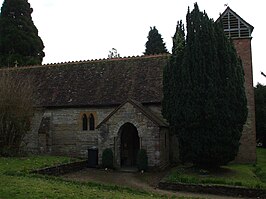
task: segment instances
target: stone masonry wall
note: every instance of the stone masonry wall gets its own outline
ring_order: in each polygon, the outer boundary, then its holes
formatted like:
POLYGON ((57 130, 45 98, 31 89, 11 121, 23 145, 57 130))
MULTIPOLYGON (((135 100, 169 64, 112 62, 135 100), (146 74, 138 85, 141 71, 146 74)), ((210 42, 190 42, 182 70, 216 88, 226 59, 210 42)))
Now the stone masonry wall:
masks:
POLYGON ((95 128, 114 108, 99 108, 101 109, 93 108, 85 108, 87 109, 79 108, 69 108, 67 109, 61 109, 49 110, 52 114, 52 154, 61 155, 66 155, 70 156, 87 158, 87 152, 88 148, 94 147, 98 148, 98 133, 97 129, 93 130, 85 130, 87 131, 82 130, 82 117, 83 113, 94 113, 95 117, 95 128))
POLYGON ((26 146, 25 150, 30 153, 36 154, 39 152, 38 143, 38 129, 39 129, 42 118, 44 111, 43 109, 35 109, 35 111, 33 117, 31 121, 31 128, 29 132, 26 135, 24 139, 24 144, 25 142, 26 146))
POLYGON ((236 162, 245 163, 254 163, 256 160, 256 139, 255 118, 255 114, 254 91, 253 84, 252 63, 251 42, 251 38, 243 38, 239 39, 234 39, 233 42, 237 51, 238 55, 241 57, 245 74, 245 87, 247 99, 248 113, 248 115, 246 123, 243 130, 242 135, 240 142, 241 143, 238 155, 236 159, 236 162))
POLYGON ((27 151, 37 153, 43 153, 42 149, 46 144, 45 134, 39 134, 38 132, 43 117, 50 117, 51 124, 50 125, 49 140, 51 140, 49 144, 50 145, 49 153, 53 155, 61 155, 77 157, 87 158, 87 149, 98 145, 98 132, 96 129, 93 131, 83 131, 82 128, 82 117, 81 119, 83 113, 94 113, 96 117, 95 118, 95 127, 115 108, 66 108, 64 109, 41 109, 36 111, 32 120, 32 130, 28 134, 25 139, 25 143, 27 143, 27 151))
MULTIPOLYGON (((41 109, 35 112, 32 122, 32 130, 28 135, 24 141, 28 142, 27 150, 36 153, 48 153, 52 155, 60 155, 78 157, 87 158, 88 154, 88 148, 94 147, 98 148, 99 162, 101 162, 101 155, 104 148, 111 148, 115 151, 116 165, 120 167, 120 137, 119 130, 121 126, 127 122, 132 123, 137 128, 140 139, 140 144, 142 148, 146 149, 149 159, 149 166, 154 167, 164 166, 168 164, 169 158, 169 144, 167 140, 167 148, 165 148, 165 133, 168 140, 169 135, 166 128, 160 131, 160 128, 145 116, 131 104, 129 102, 108 120, 107 124, 103 125, 105 132, 103 132, 103 128, 92 131, 89 130, 85 131, 82 130, 82 117, 83 113, 93 113, 95 116, 95 127, 106 118, 116 107, 98 108, 75 108, 41 109), (47 141, 44 133, 38 132, 40 128, 41 122, 44 117, 50 117, 49 132, 46 133, 49 135, 49 150, 43 151, 47 141), (102 140, 105 133, 107 136, 105 140, 102 140)), ((153 109, 157 110, 161 109, 154 106, 153 109)))
POLYGON ((115 162, 115 166, 120 168, 120 131, 120 127, 124 124, 128 122, 132 124, 137 128, 138 134, 140 138, 140 148, 144 148, 147 152, 148 160, 148 167, 160 167, 162 163, 161 161, 160 140, 160 128, 156 125, 144 115, 130 103, 127 103, 122 107, 104 124, 100 127, 99 131, 99 160, 101 164, 101 154, 105 148, 109 148, 113 149, 115 162))

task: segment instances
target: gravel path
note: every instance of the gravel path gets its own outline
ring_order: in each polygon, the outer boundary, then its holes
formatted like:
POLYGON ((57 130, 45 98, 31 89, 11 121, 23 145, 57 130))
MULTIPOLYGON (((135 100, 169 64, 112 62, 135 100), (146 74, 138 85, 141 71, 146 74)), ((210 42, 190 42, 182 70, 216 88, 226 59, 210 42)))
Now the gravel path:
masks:
POLYGON ((108 170, 108 171, 96 169, 92 169, 88 168, 80 171, 64 175, 63 177, 66 179, 85 182, 95 182, 99 183, 116 185, 133 188, 134 189, 138 189, 159 194, 162 194, 170 196, 177 196, 196 197, 200 198, 219 199, 234 199, 234 197, 230 197, 214 195, 206 194, 198 194, 182 192, 175 192, 162 190, 157 188, 157 185, 162 178, 166 175, 167 171, 161 172, 147 172, 143 174, 134 172, 136 173, 114 171, 108 170))

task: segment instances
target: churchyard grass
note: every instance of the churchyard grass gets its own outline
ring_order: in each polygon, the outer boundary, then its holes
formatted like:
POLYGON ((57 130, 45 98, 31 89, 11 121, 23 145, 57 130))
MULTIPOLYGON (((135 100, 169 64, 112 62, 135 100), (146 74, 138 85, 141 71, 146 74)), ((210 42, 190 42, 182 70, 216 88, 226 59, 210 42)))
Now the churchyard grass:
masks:
POLYGON ((259 179, 264 183, 266 184, 266 149, 260 148, 258 148, 257 151, 257 164, 255 166, 255 170, 254 172, 259 179))
POLYGON ((69 163, 74 161, 78 159, 75 159, 66 157, 56 156, 30 156, 26 157, 0 157, 0 174, 7 173, 28 173, 33 170, 46 167, 65 163, 69 163))
POLYGON ((0 188, 0 198, 24 199, 53 198, 70 198, 85 199, 89 198, 93 199, 98 198, 157 198, 162 198, 164 197, 143 192, 120 188, 115 186, 103 186, 99 184, 87 183, 82 183, 60 180, 60 178, 47 178, 28 176, 17 176, 1 175, 0 188))
POLYGON ((6 158, 0 157, 0 198, 11 199, 25 199, 54 198, 58 199, 61 198, 75 198, 79 199, 98 198, 144 198, 167 198, 169 197, 146 192, 113 185, 104 185, 96 183, 88 182, 87 183, 70 181, 59 177, 39 175, 30 173, 32 170, 49 166, 61 163, 65 163, 73 161, 74 159, 63 157, 41 156, 30 156, 32 157, 14 158, 6 158))
POLYGON ((251 188, 257 188, 266 189, 266 149, 258 148, 257 151, 257 163, 253 165, 251 164, 229 164, 228 166, 224 166, 219 169, 213 170, 205 170, 193 167, 190 165, 181 165, 174 168, 172 170, 168 176, 164 179, 168 182, 179 183, 205 184, 231 185, 236 186, 241 186, 251 188))

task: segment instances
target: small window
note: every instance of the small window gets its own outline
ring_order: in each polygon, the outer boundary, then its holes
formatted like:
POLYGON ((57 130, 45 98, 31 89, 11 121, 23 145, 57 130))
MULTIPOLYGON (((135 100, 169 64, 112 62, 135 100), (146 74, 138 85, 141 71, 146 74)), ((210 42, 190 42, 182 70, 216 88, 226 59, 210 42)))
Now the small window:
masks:
POLYGON ((95 130, 95 119, 93 115, 94 114, 90 114, 89 119, 89 130, 95 130))
POLYGON ((82 128, 84 131, 88 130, 88 122, 87 115, 85 114, 83 114, 82 119, 82 128))

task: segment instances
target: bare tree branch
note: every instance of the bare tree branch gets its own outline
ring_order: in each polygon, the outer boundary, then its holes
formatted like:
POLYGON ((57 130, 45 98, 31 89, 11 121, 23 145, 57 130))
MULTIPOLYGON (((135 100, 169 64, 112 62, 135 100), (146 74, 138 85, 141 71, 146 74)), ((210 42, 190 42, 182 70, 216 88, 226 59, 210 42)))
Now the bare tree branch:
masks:
POLYGON ((19 152, 20 148, 22 142, 24 137, 29 129, 29 123, 33 114, 33 102, 32 98, 33 94, 33 90, 31 85, 31 81, 25 77, 21 78, 16 70, 10 70, 0 70, 0 155, 4 155, 6 156, 11 155, 15 155, 19 152))

